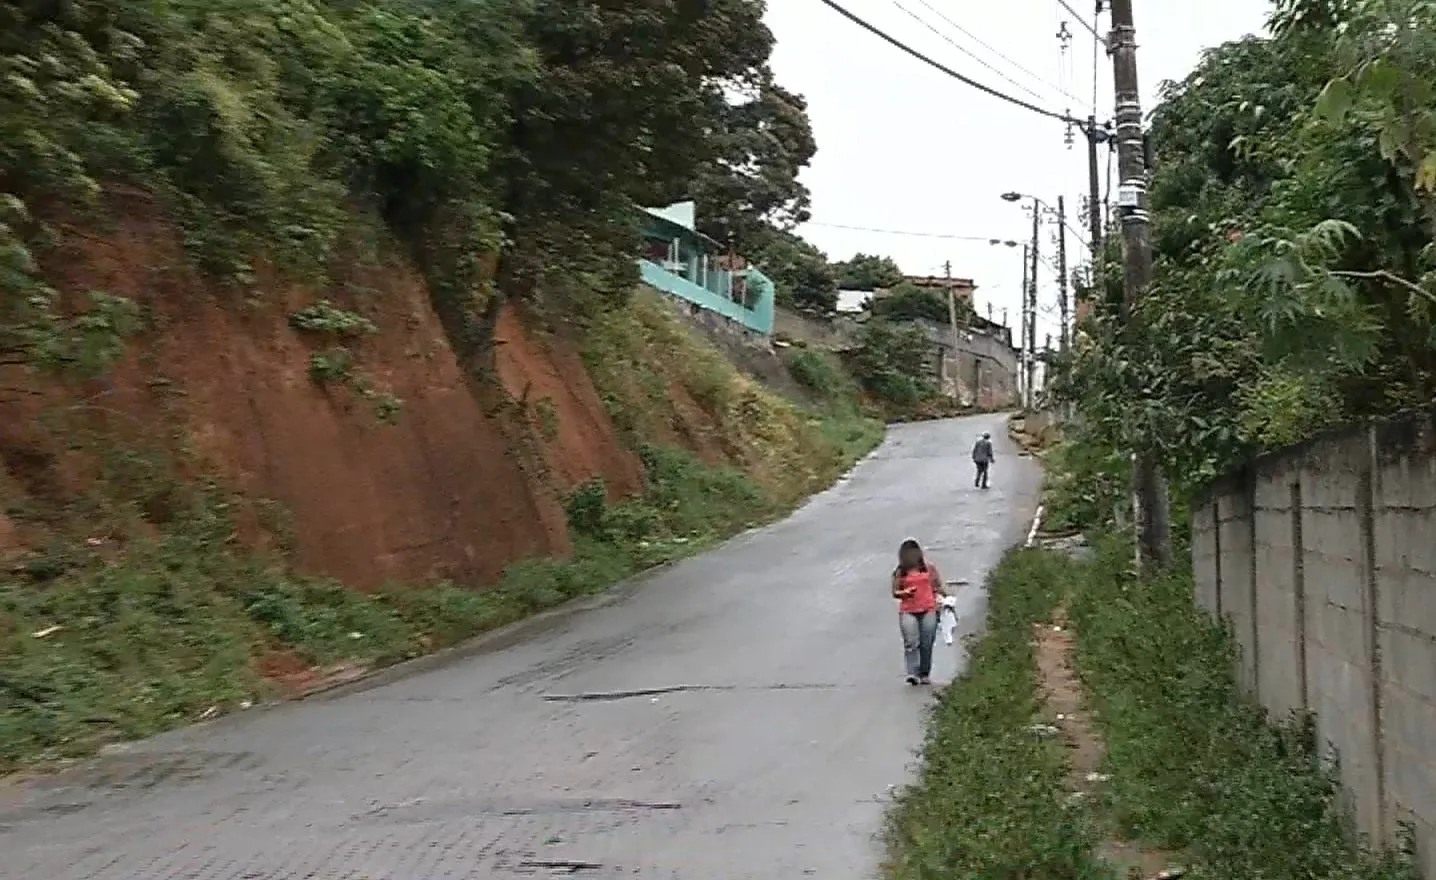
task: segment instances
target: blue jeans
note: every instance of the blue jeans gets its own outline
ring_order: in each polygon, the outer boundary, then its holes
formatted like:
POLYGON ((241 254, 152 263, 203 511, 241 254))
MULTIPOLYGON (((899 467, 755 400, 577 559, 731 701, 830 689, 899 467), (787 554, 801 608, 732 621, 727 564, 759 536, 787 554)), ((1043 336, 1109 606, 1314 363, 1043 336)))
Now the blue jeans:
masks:
POLYGON ((920 614, 902 612, 898 615, 904 648, 906 675, 924 678, 931 675, 933 649, 938 629, 938 613, 934 611, 920 614))

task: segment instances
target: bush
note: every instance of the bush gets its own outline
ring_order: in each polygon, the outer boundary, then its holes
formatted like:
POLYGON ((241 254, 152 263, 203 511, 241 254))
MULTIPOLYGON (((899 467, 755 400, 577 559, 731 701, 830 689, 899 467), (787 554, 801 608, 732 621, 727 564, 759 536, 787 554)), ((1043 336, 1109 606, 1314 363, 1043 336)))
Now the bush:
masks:
POLYGON ((1118 511, 1128 508, 1131 480, 1130 458, 1092 437, 1078 422, 1067 428, 1067 436, 1048 452, 1044 498, 1046 512, 1045 529, 1055 532, 1111 528, 1118 511))
POLYGON ((841 391, 844 383, 841 368, 834 363, 832 359, 818 352, 806 348, 795 352, 786 359, 787 369, 796 381, 806 389, 821 399, 835 398, 841 391))
POLYGON ((875 318, 869 321, 861 332, 858 348, 850 354, 850 369, 861 387, 882 403, 905 407, 912 407, 935 395, 937 390, 929 379, 926 358, 935 348, 920 327, 893 324, 875 318))

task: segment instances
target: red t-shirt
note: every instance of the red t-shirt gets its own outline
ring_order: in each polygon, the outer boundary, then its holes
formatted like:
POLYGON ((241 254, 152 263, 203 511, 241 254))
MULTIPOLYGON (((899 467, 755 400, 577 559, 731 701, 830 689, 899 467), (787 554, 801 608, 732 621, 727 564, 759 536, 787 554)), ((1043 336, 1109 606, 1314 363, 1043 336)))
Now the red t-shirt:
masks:
POLYGON ((899 573, 899 590, 913 590, 912 595, 900 600, 899 610, 903 613, 921 614, 936 611, 938 603, 937 596, 940 576, 936 567, 929 562, 925 571, 921 569, 912 569, 905 574, 899 573))

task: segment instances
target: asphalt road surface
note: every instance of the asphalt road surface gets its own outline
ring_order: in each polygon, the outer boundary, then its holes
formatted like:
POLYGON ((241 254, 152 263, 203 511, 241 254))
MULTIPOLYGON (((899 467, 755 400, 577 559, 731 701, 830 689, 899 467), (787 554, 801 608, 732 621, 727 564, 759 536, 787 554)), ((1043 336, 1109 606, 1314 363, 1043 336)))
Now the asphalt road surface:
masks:
MULTIPOLYGON (((930 691, 903 684, 899 634, 887 584, 899 542, 912 536, 924 544, 949 581, 962 580, 960 634, 980 626, 986 608, 980 580, 1008 546, 1022 540, 1036 505, 1039 469, 1009 443, 999 415, 894 427, 884 445, 845 480, 789 518, 621 590, 598 608, 561 615, 501 644, 330 697, 242 713, 126 748, 72 773, 0 793, 0 877, 33 880, 432 880, 550 876, 716 880, 872 877, 879 860, 878 832, 890 788, 909 779, 930 691), (992 431, 998 452, 990 490, 973 489, 969 449, 979 431, 992 431)), ((935 677, 940 685, 961 671, 961 649, 938 644, 935 677)))

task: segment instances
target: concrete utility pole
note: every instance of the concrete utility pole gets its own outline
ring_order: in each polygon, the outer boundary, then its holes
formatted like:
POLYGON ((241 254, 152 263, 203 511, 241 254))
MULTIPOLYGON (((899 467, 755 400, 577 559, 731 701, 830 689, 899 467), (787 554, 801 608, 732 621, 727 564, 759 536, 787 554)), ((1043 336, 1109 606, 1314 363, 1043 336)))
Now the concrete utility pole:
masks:
POLYGON ((1095 117, 1089 115, 1085 129, 1088 147, 1089 198, 1088 211, 1088 219, 1090 230, 1090 246, 1095 266, 1102 247, 1103 228, 1099 168, 1097 148, 1099 141, 1106 141, 1106 132, 1098 128, 1095 117))
MULTIPOLYGON (((1107 42, 1113 60, 1116 134, 1120 183, 1118 202, 1124 239, 1124 285, 1123 322, 1129 321, 1135 306, 1150 286, 1153 270, 1147 190, 1147 174, 1137 68, 1133 0, 1111 0, 1112 31, 1107 42)), ((1156 460, 1141 452, 1133 455, 1139 567, 1167 569, 1172 561, 1170 514, 1167 486, 1156 460)))
POLYGON ((1068 273, 1065 242, 1066 238, 1066 225, 1065 198, 1059 194, 1057 199, 1058 239, 1059 304, 1061 325, 1060 330, 1060 350, 1065 353, 1069 346, 1069 320, 1070 314, 1068 273))
POLYGON ((1028 397, 1026 403, 1029 409, 1035 404, 1036 334, 1036 326, 1040 224, 1041 205, 1034 197, 1032 206, 1033 214, 1033 231, 1031 244, 1026 333, 1029 356, 1026 367, 1028 397))
POLYGON ((1025 409, 1028 402, 1028 386, 1029 372, 1027 366, 1030 351, 1026 344, 1027 310, 1029 278, 1030 245, 1023 245, 1023 253, 1020 320, 1017 330, 1017 343, 1019 350, 1019 374, 1017 378, 1019 389, 1019 402, 1025 409))
MULTIPOLYGON (((951 261, 945 261, 944 268, 946 285, 947 301, 952 339, 952 359, 954 364, 958 363, 957 353, 959 345, 959 329, 954 289, 952 284, 951 261)), ((954 394, 960 399, 961 395, 960 388, 956 387, 956 381, 954 381, 954 394)), ((944 364, 940 366, 940 377, 942 374, 944 364)))

